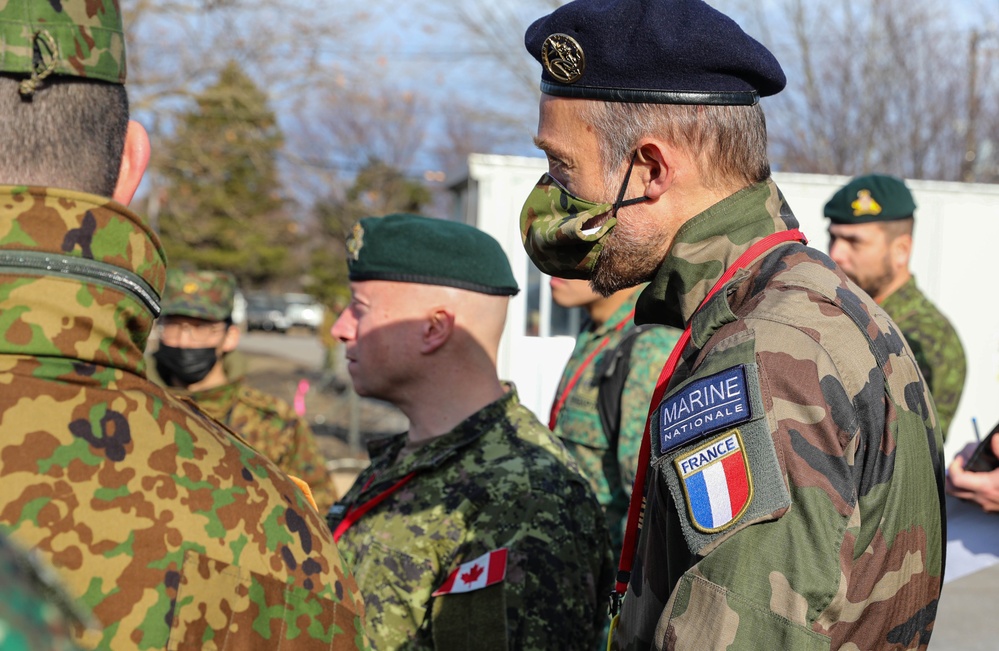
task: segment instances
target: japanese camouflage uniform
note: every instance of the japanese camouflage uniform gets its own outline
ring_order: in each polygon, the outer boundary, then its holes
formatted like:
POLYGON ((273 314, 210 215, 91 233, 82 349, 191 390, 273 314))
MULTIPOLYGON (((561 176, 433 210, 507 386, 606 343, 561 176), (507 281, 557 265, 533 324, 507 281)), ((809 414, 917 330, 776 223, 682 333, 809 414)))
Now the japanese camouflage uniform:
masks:
POLYGON ((560 400, 571 380, 590 356, 597 353, 585 367, 557 414, 554 431, 577 461, 605 512, 613 550, 620 552, 626 515, 634 479, 640 445, 653 390, 660 371, 679 337, 679 330, 655 326, 634 335, 633 313, 638 296, 636 291, 598 328, 591 321, 584 326, 565 368, 556 395, 560 400), (616 438, 603 427, 597 400, 608 376, 614 373, 618 364, 627 364, 627 376, 619 394, 613 397, 619 404, 616 438), (619 351, 623 340, 631 336, 636 337, 629 351, 619 351), (621 361, 619 355, 630 352, 629 359, 621 361))
POLYGON ((283 472, 307 482, 320 513, 325 513, 337 498, 336 490, 325 466, 325 458, 320 450, 314 434, 305 419, 300 417, 287 402, 247 386, 241 379, 218 387, 192 392, 175 391, 192 399, 201 410, 239 434, 247 442, 274 462, 283 472))
POLYGON ((0 535, 0 593, 0 649, 7 651, 79 651, 80 647, 73 642, 72 625, 82 626, 90 624, 88 616, 65 592, 51 568, 46 566, 32 554, 27 552, 0 535))
MULTIPOLYGON (((195 391, 186 391, 170 387, 169 391, 194 401, 200 409, 238 434, 247 442, 274 462, 282 471, 307 483, 321 513, 325 513, 336 499, 336 491, 315 437, 307 422, 286 402, 245 385, 242 378, 229 378, 233 381, 221 386, 195 391)), ((235 291, 235 278, 224 272, 170 270, 163 298, 163 316, 178 315, 213 321, 226 321, 231 317, 235 291)))
POLYGON ((611 583, 612 564, 603 514, 571 456, 546 427, 520 403, 512 386, 506 396, 466 419, 453 430, 399 459, 408 438, 404 433, 369 445, 371 464, 329 514, 329 525, 335 530, 348 510, 369 503, 409 474, 416 475, 347 529, 337 543, 352 565, 367 606, 369 633, 379 649, 487 650, 492 649, 595 649, 606 618, 606 595, 611 583), (497 549, 506 549, 505 579, 471 591, 434 595, 457 569, 461 578, 477 579, 474 561, 497 549))
MULTIPOLYGON (((692 317, 692 340, 652 422, 653 469, 635 569, 621 614, 618 648, 701 648, 756 649, 762 643, 777 649, 884 648, 925 648, 932 628, 943 574, 942 440, 925 385, 896 325, 823 254, 799 244, 786 244, 752 262, 692 317)), ((685 224, 652 284, 638 300, 637 322, 688 323, 707 291, 725 267, 754 242, 770 233, 798 226, 772 180, 736 193, 685 224)))
MULTIPOLYGON (((690 339, 651 419, 651 459, 639 540, 613 643, 620 649, 924 649, 932 631, 944 568, 942 439, 926 386, 896 324, 825 255, 796 241, 767 241, 768 248, 735 265, 742 254, 773 233, 799 240, 796 218, 770 178, 733 193, 681 225, 662 264, 637 301, 636 322, 690 327, 690 339), (706 302, 708 292, 731 266, 735 275, 706 302)), ((641 0, 575 0, 532 24, 525 39, 529 52, 543 64, 542 90, 546 95, 644 103, 750 106, 785 87, 785 78, 777 60, 730 19, 700 0, 652 3, 641 0)), ((572 237, 568 230, 580 224, 571 216, 556 237, 531 229, 531 205, 524 205, 525 246, 558 257, 561 243, 595 237, 588 232, 572 237)), ((564 267, 587 264, 567 255, 564 267)))
MULTIPOLYGON (((927 299, 917 286, 913 276, 907 282, 882 301, 880 305, 897 324, 913 353, 934 401, 942 432, 945 439, 951 422, 957 410, 966 377, 966 360, 963 347, 953 326, 934 304, 927 299)), ((854 178, 834 194, 824 207, 824 215, 835 224, 883 223, 898 220, 913 220, 916 206, 913 196, 903 180, 887 175, 872 174, 854 178)))
MULTIPOLYGON (((146 379, 142 352, 156 316, 166 273, 162 246, 145 221, 111 200, 65 189, 2 186, 0 190, 0 266, 5 280, 0 286, 0 385, 0 532, 36 552, 58 572, 68 592, 94 614, 100 630, 76 631, 84 648, 118 649, 215 648, 350 649, 367 647, 362 621, 363 608, 356 584, 342 564, 327 528, 294 484, 268 460, 146 379)), ((33 0, 9 0, 0 9, 0 70, 26 75, 26 94, 43 94, 46 74, 73 74, 120 82, 124 77, 124 41, 116 3, 69 1, 57 4, 33 0), (40 71, 31 66, 34 47, 47 63, 40 71)))
MULTIPOLYGON (((368 630, 378 649, 461 649, 594 649, 606 618, 606 599, 613 573, 608 534, 601 509, 572 457, 554 435, 520 404, 514 387, 507 384, 504 396, 469 416, 449 432, 421 444, 409 445, 406 433, 369 444, 371 464, 327 516, 335 538, 354 569, 368 608, 368 630)), ((505 254, 493 237, 461 223, 408 215, 361 219, 348 240, 350 281, 382 280, 448 286, 502 297, 519 291, 505 254)))
POLYGON ((933 303, 929 301, 916 285, 915 278, 911 277, 905 284, 886 298, 880 305, 896 323, 911 348, 934 401, 941 428, 945 438, 957 409, 964 387, 966 372, 966 360, 964 350, 956 331, 948 320, 933 303))

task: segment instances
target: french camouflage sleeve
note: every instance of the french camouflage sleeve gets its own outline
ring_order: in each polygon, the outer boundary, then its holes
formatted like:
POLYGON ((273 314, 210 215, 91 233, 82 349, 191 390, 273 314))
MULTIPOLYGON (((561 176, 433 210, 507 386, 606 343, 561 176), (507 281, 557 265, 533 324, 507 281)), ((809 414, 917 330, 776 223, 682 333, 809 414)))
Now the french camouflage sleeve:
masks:
POLYGON ((886 298, 880 305, 896 323, 911 348, 934 401, 942 432, 945 440, 959 403, 964 387, 966 372, 966 359, 964 349, 952 324, 918 288, 914 278, 910 278, 907 283, 886 298))
POLYGON ((707 290, 745 249, 771 233, 798 227, 772 180, 731 196, 683 225, 655 281, 639 300, 636 319, 691 324, 691 340, 659 406, 653 413, 648 499, 634 567, 615 639, 618 649, 790 649, 871 648, 925 649, 932 630, 943 572, 942 442, 926 388, 898 330, 870 298, 851 289, 843 273, 824 255, 799 243, 786 243, 758 256, 702 306, 707 290))
POLYGON ((491 650, 496 649, 596 649, 606 617, 605 597, 610 587, 612 564, 605 525, 599 506, 563 445, 527 410, 520 405, 512 388, 506 396, 472 416, 450 432, 405 455, 406 435, 372 446, 372 463, 331 511, 328 520, 341 550, 352 562, 367 605, 369 633, 379 649, 491 650))

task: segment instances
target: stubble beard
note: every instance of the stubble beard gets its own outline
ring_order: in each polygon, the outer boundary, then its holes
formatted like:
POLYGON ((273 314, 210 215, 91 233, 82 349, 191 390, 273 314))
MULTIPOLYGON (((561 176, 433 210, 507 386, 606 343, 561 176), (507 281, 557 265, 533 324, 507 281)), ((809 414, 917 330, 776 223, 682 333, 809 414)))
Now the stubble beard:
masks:
POLYGON ((890 257, 886 254, 877 272, 867 275, 863 277, 851 278, 854 282, 872 298, 878 296, 884 288, 890 285, 894 280, 895 276, 890 263, 890 257))
POLYGON ((606 297, 618 291, 652 280, 665 255, 658 253, 654 242, 640 239, 620 228, 620 224, 609 233, 603 250, 597 260, 590 283, 595 291, 606 297))

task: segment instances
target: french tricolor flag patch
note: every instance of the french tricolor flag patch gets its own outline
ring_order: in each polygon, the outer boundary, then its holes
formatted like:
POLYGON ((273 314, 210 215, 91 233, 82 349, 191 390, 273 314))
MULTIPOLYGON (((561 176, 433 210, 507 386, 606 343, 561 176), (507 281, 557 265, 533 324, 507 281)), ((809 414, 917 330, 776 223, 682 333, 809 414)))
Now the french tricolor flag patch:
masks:
POLYGON ((432 593, 433 597, 474 591, 504 581, 507 563, 507 548, 501 548, 485 554, 471 561, 464 563, 452 572, 438 589, 432 593))
POLYGON ((687 504, 693 526, 702 532, 713 533, 723 530, 738 520, 747 509, 752 498, 753 484, 743 442, 739 430, 735 429, 688 453, 677 456, 674 460, 687 500, 687 504))

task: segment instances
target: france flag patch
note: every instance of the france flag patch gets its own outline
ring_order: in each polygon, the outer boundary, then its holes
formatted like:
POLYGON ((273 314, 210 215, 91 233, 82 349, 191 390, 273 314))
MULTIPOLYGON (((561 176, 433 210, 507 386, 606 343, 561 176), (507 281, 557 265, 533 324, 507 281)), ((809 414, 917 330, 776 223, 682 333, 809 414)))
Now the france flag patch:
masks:
POLYGON ((752 499, 753 483, 742 437, 737 428, 686 454, 679 455, 673 460, 687 500, 687 504, 693 526, 704 533, 714 533, 725 529, 733 524, 745 513, 752 499))

